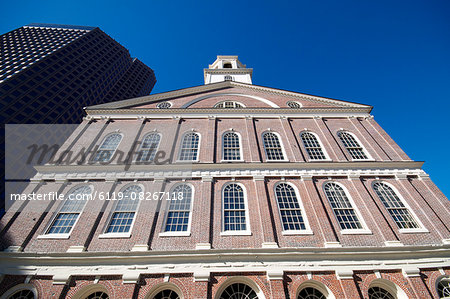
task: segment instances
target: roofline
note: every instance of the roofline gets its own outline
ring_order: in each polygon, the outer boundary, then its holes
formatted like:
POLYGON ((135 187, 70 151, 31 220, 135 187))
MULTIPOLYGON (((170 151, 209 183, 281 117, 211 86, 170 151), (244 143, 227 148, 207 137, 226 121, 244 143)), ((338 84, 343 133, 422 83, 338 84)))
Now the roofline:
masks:
POLYGON ((175 98, 187 95, 199 94, 208 91, 230 88, 234 86, 239 86, 247 88, 257 89, 281 93, 288 96, 302 97, 313 97, 309 100, 324 101, 331 101, 335 102, 346 103, 349 105, 356 105, 370 109, 369 113, 373 107, 369 105, 342 100, 313 95, 275 88, 231 81, 223 81, 220 82, 203 85, 194 86, 151 95, 103 104, 90 106, 85 108, 86 110, 107 109, 119 109, 142 104, 152 103, 163 100, 175 98))

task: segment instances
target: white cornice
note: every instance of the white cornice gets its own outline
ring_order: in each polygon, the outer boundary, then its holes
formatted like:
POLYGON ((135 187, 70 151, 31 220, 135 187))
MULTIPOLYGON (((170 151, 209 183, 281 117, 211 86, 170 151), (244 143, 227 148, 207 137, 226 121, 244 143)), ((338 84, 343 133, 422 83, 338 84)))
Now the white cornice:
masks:
POLYGON ((236 272, 256 271, 261 272, 288 271, 335 271, 355 271, 408 270, 413 264, 416 269, 450 267, 450 245, 430 245, 427 246, 377 247, 305 248, 270 248, 221 250, 217 249, 199 250, 128 252, 91 252, 69 253, 23 253, 1 252, 2 270, 3 274, 37 275, 63 277, 70 275, 125 275, 131 271, 136 274, 177 273, 236 272))
POLYGON ((36 166, 38 172, 31 181, 49 180, 53 181, 62 179, 69 180, 115 180, 134 179, 175 178, 215 178, 240 177, 244 178, 267 177, 294 177, 298 178, 327 177, 336 177, 334 176, 357 178, 363 176, 390 176, 394 177, 398 175, 422 176, 425 172, 420 169, 423 162, 357 162, 323 163, 319 166, 311 163, 292 163, 286 164, 278 163, 270 164, 254 163, 222 164, 218 163, 212 164, 195 164, 191 165, 177 164, 155 166, 149 165, 131 165, 125 172, 124 165, 52 165, 36 166))
POLYGON ((127 107, 147 104, 178 97, 192 95, 199 93, 210 92, 217 90, 228 88, 237 87, 260 91, 265 93, 281 95, 299 99, 321 103, 330 104, 337 107, 342 107, 365 108, 370 111, 372 107, 368 105, 361 104, 328 98, 310 95, 289 91, 255 85, 229 81, 223 81, 225 82, 214 83, 177 90, 142 97, 91 106, 86 108, 86 111, 100 109, 118 109, 127 107))

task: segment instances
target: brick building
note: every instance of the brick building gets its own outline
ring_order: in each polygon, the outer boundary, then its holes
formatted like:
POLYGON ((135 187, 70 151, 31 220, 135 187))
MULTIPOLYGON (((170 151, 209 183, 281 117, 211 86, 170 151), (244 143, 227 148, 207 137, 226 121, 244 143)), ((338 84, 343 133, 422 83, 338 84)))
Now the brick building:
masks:
POLYGON ((2 269, 1 294, 8 298, 69 298, 332 298, 447 298, 450 294, 450 203, 421 168, 423 163, 411 160, 370 115, 372 106, 252 85, 252 70, 240 63, 236 56, 218 56, 217 60, 204 71, 205 85, 88 107, 83 122, 59 150, 61 159, 55 163, 37 167, 38 172, 24 194, 63 194, 67 201, 17 200, 1 221, 2 269), (69 153, 90 152, 83 164, 65 159, 69 153))

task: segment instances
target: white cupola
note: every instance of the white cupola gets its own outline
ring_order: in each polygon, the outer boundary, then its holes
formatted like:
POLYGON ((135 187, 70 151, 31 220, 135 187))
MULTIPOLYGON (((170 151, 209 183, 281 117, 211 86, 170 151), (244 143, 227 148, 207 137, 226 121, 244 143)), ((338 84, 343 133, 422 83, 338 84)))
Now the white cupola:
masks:
POLYGON ((211 63, 208 69, 204 69, 204 76, 205 84, 227 81, 232 81, 250 84, 252 84, 252 71, 254 70, 248 68, 238 60, 238 56, 217 56, 217 58, 212 65, 211 63))

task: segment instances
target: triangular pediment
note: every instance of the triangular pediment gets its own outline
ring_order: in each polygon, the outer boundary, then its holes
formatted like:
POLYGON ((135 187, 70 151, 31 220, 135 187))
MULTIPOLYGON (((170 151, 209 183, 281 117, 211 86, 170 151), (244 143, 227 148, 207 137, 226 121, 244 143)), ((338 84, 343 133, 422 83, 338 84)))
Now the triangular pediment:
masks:
POLYGON ((230 81, 222 82, 198 86, 135 98, 87 107, 87 110, 136 109, 156 109, 158 104, 162 102, 169 102, 172 108, 194 109, 197 108, 203 109, 212 108, 219 103, 225 101, 232 101, 240 103, 245 108, 269 108, 273 109, 282 108, 290 108, 288 102, 295 102, 300 104, 301 108, 363 108, 370 109, 371 106, 362 104, 322 97, 261 86, 230 81))

